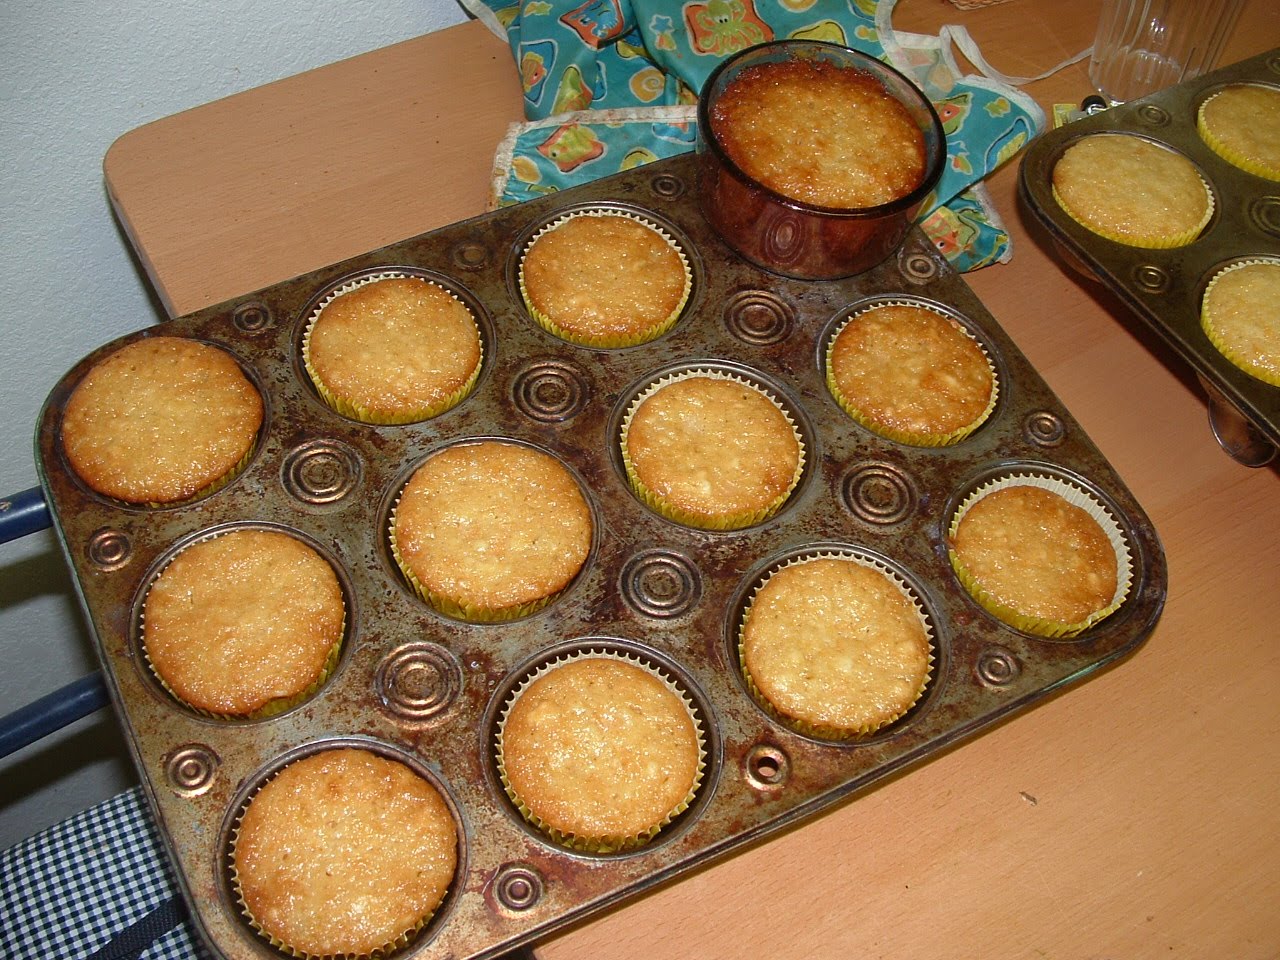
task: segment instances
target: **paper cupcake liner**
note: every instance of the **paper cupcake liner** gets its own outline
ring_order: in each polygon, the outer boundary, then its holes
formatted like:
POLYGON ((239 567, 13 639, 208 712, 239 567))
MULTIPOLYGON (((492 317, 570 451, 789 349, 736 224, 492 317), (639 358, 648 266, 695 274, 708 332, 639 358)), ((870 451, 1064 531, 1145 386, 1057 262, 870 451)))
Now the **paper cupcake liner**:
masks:
MULTIPOLYGON (((1259 265, 1268 265, 1280 270, 1280 259, 1267 257, 1256 257, 1230 264, 1215 274, 1207 286, 1202 300, 1201 327, 1214 348, 1234 365, 1254 377, 1273 386, 1280 386, 1280 344, 1276 344, 1277 368, 1269 368, 1258 363, 1255 358, 1240 353, 1223 335, 1216 325, 1208 310, 1210 292, 1223 277, 1246 266, 1259 265)), ((1262 304, 1263 309, 1276 310, 1276 303, 1262 304)))
POLYGON ((966 328, 945 314, 917 301, 907 300, 893 300, 880 302, 852 314, 843 321, 828 341, 824 365, 825 378, 828 389, 841 409, 860 425, 875 434, 906 445, 924 447, 938 447, 956 444, 970 435, 989 419, 997 404, 1000 386, 997 371, 984 345, 966 328), (931 433, 903 430, 885 426, 861 410, 840 390, 834 374, 832 358, 835 343, 839 336, 852 321, 871 310, 889 306, 903 306, 929 310, 953 325, 978 346, 987 364, 992 384, 988 402, 984 410, 969 423, 952 431, 931 433))
POLYGON ((789 410, 769 392, 756 383, 735 374, 707 368, 695 368, 663 377, 641 392, 630 404, 623 419, 620 432, 621 457, 629 484, 638 498, 657 514, 681 524, 699 529, 725 531, 748 527, 771 517, 787 502, 803 475, 806 459, 804 440, 789 410), (761 508, 720 514, 708 514, 684 509, 670 503, 643 483, 637 474, 629 452, 627 441, 632 420, 636 412, 647 399, 659 390, 675 382, 696 377, 706 377, 731 381, 754 390, 767 399, 782 413, 793 432, 799 447, 796 469, 785 491, 761 508))
POLYGON ((1197 130, 1201 138, 1210 149, 1237 168, 1272 181, 1280 181, 1280 167, 1244 153, 1225 142, 1209 128, 1205 120, 1205 109, 1222 91, 1205 100, 1198 109, 1196 121, 1197 130))
POLYGON ((558 845, 584 853, 605 854, 624 852, 641 848, 657 836, 695 800, 705 777, 707 751, 703 724, 691 698, 683 688, 661 670, 640 657, 606 649, 590 647, 586 649, 562 655, 530 672, 509 694, 501 710, 494 742, 497 772, 505 794, 525 820, 558 845), (505 767, 503 743, 506 722, 514 705, 534 681, 555 669, 584 659, 611 659, 642 669, 663 683, 686 707, 698 741, 698 761, 692 784, 684 798, 658 822, 647 830, 635 835, 595 837, 561 831, 545 821, 532 810, 512 787, 505 767))
POLYGON ((339 629, 339 639, 331 648, 316 678, 298 693, 285 697, 278 697, 247 713, 224 713, 197 706, 186 700, 172 688, 153 663, 145 642, 145 621, 147 602, 151 590, 165 570, 185 550, 231 532, 228 531, 194 541, 176 553, 152 579, 144 597, 139 617, 140 647, 142 657, 151 675, 166 693, 181 705, 199 715, 211 719, 225 721, 261 720, 276 716, 308 700, 323 687, 337 667, 346 637, 347 619, 345 601, 343 611, 343 619, 339 629))
POLYGON ((1067 638, 1077 635, 1112 614, 1123 604, 1132 586, 1133 564, 1130 548, 1120 525, 1101 502, 1079 486, 1064 480, 1038 473, 1017 473, 984 483, 972 492, 958 507, 948 527, 948 556, 955 574, 972 598, 994 616, 1013 627, 1035 635, 1050 638, 1067 638), (1069 503, 1084 510, 1098 523, 1115 551, 1117 562, 1117 582, 1115 592, 1110 602, 1083 620, 1069 623, 1024 614, 991 596, 977 581, 958 556, 952 544, 960 522, 971 507, 984 497, 1000 489, 1014 486, 1035 486, 1059 495, 1069 503))
POLYGON ((532 614, 542 609, 563 593, 566 587, 535 599, 517 604, 500 607, 491 607, 472 602, 464 598, 454 597, 432 589, 421 581, 401 554, 398 545, 396 533, 396 516, 400 501, 398 497, 392 509, 388 531, 390 547, 394 561, 405 580, 420 598, 437 611, 454 619, 477 623, 501 622, 518 619, 532 614))
POLYGON ((393 271, 386 271, 359 278, 334 289, 318 303, 307 320, 302 339, 302 360, 309 379, 324 402, 337 413, 360 422, 376 425, 401 425, 419 422, 437 417, 456 406, 472 392, 484 363, 483 340, 470 310, 456 295, 441 285, 409 273, 393 271), (480 355, 469 377, 459 388, 435 402, 392 414, 375 412, 357 401, 340 395, 326 384, 312 365, 310 343, 314 327, 325 307, 341 296, 369 284, 384 280, 400 278, 418 279, 444 292, 466 309, 475 328, 480 346, 480 355))
POLYGON ((913 709, 923 696, 932 680, 935 661, 934 631, 921 602, 912 587, 895 571, 872 558, 850 551, 830 550, 789 560, 768 572, 754 587, 739 624, 737 635, 737 650, 740 672, 751 696, 774 721, 801 734, 818 739, 840 742, 858 740, 892 725, 913 709), (775 706, 756 684, 747 667, 745 652, 745 629, 755 602, 761 590, 782 570, 814 561, 831 559, 855 562, 885 575, 911 604, 924 631, 928 648, 928 663, 924 679, 911 702, 900 711, 879 721, 852 727, 840 727, 815 723, 788 715, 775 706))
POLYGON ((430 922, 438 911, 439 907, 425 914, 414 925, 383 944, 367 952, 353 952, 316 954, 294 946, 263 927, 260 921, 249 908, 243 895, 240 877, 235 865, 235 850, 239 840, 242 821, 254 798, 290 764, 286 764, 257 786, 252 795, 241 806, 231 831, 230 854, 228 859, 231 888, 238 909, 253 931, 275 949, 300 960, 370 960, 375 957, 385 957, 406 947, 430 922))
POLYGON ((1056 186, 1051 187, 1052 196, 1063 211, 1081 226, 1099 236, 1127 246, 1145 249, 1172 249, 1188 245, 1197 239, 1211 220, 1216 208, 1213 192, 1206 180, 1200 177, 1207 199, 1206 211, 1198 224, 1193 228, 1170 235, 1159 235, 1153 234, 1137 237, 1127 236, 1103 229, 1077 214, 1068 204, 1059 192, 1056 186))
POLYGON ((692 288, 692 272, 687 255, 676 240, 656 223, 627 211, 608 209, 586 209, 572 212, 555 219, 540 229, 525 246, 518 271, 517 282, 522 299, 530 315, 541 327, 560 339, 577 345, 598 348, 620 348, 648 343, 669 331, 679 319, 689 299, 692 288), (618 217, 628 219, 652 230, 677 253, 684 270, 684 286, 680 299, 670 315, 648 329, 633 335, 609 333, 596 336, 585 335, 580 332, 566 329, 537 308, 526 288, 524 269, 524 258, 537 240, 574 218, 583 217, 618 217))

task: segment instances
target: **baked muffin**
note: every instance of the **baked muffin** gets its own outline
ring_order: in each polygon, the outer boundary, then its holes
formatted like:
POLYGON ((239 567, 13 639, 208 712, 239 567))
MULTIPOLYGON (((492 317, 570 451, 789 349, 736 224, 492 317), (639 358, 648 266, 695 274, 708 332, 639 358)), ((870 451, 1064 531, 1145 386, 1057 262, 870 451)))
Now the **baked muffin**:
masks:
POLYGON ((932 660, 930 633, 921 608, 906 586, 877 566, 850 555, 823 555, 784 566, 758 586, 744 615, 738 650, 745 679, 776 716, 802 732, 830 739, 845 739, 870 733, 903 716, 920 697, 928 681, 932 660))
POLYGON ((704 370, 663 379, 637 398, 623 423, 621 441, 624 465, 632 488, 645 503, 664 516, 684 524, 705 529, 735 529, 751 525, 776 513, 799 481, 805 456, 796 428, 787 413, 761 389, 734 377, 704 370))
POLYGON ((1065 150, 1052 170, 1052 188, 1055 198, 1069 216, 1098 235, 1123 244, 1145 248, 1175 248, 1194 242, 1208 223, 1215 208, 1212 193, 1195 166, 1188 159, 1173 150, 1137 136, 1125 134, 1096 134, 1079 139, 1065 150))
POLYGON ((252 925, 277 947, 294 956, 363 958, 403 947, 437 910, 452 884, 458 860, 458 834, 452 814, 435 786, 403 764, 362 748, 326 750, 289 764, 252 796, 233 833, 232 866, 234 891, 252 925))
POLYGON ((994 369, 982 347, 958 322, 938 312, 916 304, 896 303, 873 307, 855 314, 840 328, 829 346, 826 364, 827 385, 840 406, 859 423, 883 437, 917 446, 937 446, 958 442, 979 426, 993 410, 998 390, 994 369))
POLYGON ((343 639, 345 608, 341 587, 331 565, 311 547, 283 532, 244 528, 206 539, 182 549, 157 577, 145 595, 142 617, 142 639, 145 658, 162 684, 175 698, 199 711, 217 716, 258 718, 275 714, 303 700, 317 689, 335 666, 343 639))
POLYGON ((925 142, 920 128, 906 108, 869 72, 821 60, 791 59, 746 67, 728 84, 712 106, 709 118, 712 132, 726 154, 743 173, 782 196, 811 205, 830 208, 859 209, 883 205, 911 193, 921 184, 926 172, 925 142))
POLYGON ((1204 331, 1217 350, 1233 364, 1253 376, 1273 386, 1280 386, 1280 259, 1260 258, 1235 263, 1219 272, 1207 287, 1202 301, 1201 320, 1204 331))
POLYGON ((1117 609, 1127 591, 1130 574, 1128 556, 1120 530, 1098 503, 1067 484, 1038 483, 1036 478, 1015 478, 979 490, 957 511, 949 533, 949 554, 958 578, 975 600, 1000 619, 1020 629, 1046 636, 1074 635, 1117 609))
POLYGON ((229 482, 248 461, 263 421, 264 407, 260 394, 228 352, 205 343, 174 337, 154 337, 131 342, 94 365, 68 398, 62 422, 62 445, 71 469, 93 490, 125 503, 159 505, 179 503, 202 496, 229 482))
POLYGON ((453 407, 469 393, 479 375, 483 346, 474 316, 460 300, 438 285, 416 276, 387 276, 346 288, 322 305, 304 333, 303 358, 309 375, 326 404, 345 416, 372 424, 402 424, 429 419, 453 407))
POLYGON ((1205 143, 1215 152, 1240 169, 1274 181, 1280 181, 1280 89, 1258 84, 1236 84, 1223 89, 1206 100, 1197 111, 1197 129, 1205 143))
POLYGON ((554 335, 573 343, 596 347, 618 347, 646 343, 667 331, 676 322, 690 294, 691 277, 687 261, 675 242, 655 227, 629 214, 589 210, 560 219, 538 234, 529 246, 520 264, 519 284, 524 301, 535 320, 554 335))
POLYGON ((560 844, 592 852, 608 852, 640 846, 652 838, 693 799, 703 772, 702 738, 688 701, 666 680, 640 664, 602 653, 558 661, 540 671, 516 691, 501 720, 497 746, 499 771, 505 789, 523 815, 560 844))
POLYGON ((435 609, 459 619, 482 621, 511 619, 538 610, 563 590, 583 566, 592 543, 593 525, 590 509, 576 480, 559 460, 543 452, 515 443, 489 440, 452 445, 430 456, 411 476, 393 513, 391 537, 394 556, 410 583, 435 609))

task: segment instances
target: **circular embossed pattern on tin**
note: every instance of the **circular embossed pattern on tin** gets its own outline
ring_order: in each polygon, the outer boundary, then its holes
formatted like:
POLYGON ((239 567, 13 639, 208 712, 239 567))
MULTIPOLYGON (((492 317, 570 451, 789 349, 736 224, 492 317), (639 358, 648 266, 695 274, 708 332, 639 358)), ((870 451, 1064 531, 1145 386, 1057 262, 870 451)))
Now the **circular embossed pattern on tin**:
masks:
POLYGON ((73 471, 91 490, 127 504, 159 506, 184 503, 213 492, 232 480, 249 461, 265 416, 262 395, 230 354, 212 345, 176 337, 153 337, 134 341, 97 362, 75 388, 66 404, 61 431, 63 450, 73 471))
POLYGON ((336 957, 362 958, 391 953, 411 943, 441 906, 453 882, 459 859, 459 833, 453 813, 438 787, 407 764, 369 749, 345 746, 314 753, 285 765, 250 797, 230 832, 231 891, 251 926, 280 951, 307 958, 336 957))

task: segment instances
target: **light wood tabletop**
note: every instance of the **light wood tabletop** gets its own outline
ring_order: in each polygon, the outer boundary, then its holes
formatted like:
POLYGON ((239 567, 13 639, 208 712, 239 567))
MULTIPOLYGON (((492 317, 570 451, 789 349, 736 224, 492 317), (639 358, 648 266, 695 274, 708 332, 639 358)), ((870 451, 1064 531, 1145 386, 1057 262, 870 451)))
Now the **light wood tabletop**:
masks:
MULTIPOLYGON (((990 192, 1014 238, 1013 260, 969 274, 968 283, 1096 443, 1150 517, 1164 544, 1169 570, 1167 607, 1148 641, 1118 666, 794 829, 691 873, 549 939, 536 948, 541 960, 863 957, 1280 958, 1280 486, 1276 465, 1253 469, 1237 464, 1217 446, 1194 375, 1106 289, 1064 268, 1036 223, 1016 202, 1016 160, 989 179, 990 192)), ((144 125, 120 138, 105 157, 105 180, 116 211, 166 308, 175 317, 484 211, 494 148, 520 112, 519 82, 507 47, 473 21, 144 125)), ((903 0, 894 15, 898 29, 935 34, 943 23, 965 23, 991 64, 1008 75, 1032 76, 1089 46, 1100 3, 1016 0, 966 12, 940 0, 903 0)), ((1244 13, 1223 59, 1229 63, 1280 45, 1280 6, 1255 1, 1244 13)), ((1077 102, 1089 92, 1083 63, 1025 87, 1044 106, 1077 102)))

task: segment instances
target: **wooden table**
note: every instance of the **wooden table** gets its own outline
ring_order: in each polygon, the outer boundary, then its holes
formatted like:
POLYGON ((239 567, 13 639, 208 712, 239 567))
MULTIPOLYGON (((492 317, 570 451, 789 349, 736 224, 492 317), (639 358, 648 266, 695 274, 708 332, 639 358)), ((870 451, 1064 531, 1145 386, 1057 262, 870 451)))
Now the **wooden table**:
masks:
MULTIPOLYGON (((1168 608, 1147 644, 1121 665, 826 815, 551 939, 537 949, 542 960, 864 957, 1257 958, 1280 956, 1280 508, 1277 468, 1249 469, 1230 460, 1213 441, 1195 379, 1106 292, 1063 269, 1015 202, 1016 162, 992 177, 989 187, 1015 238, 1014 261, 969 276, 972 287, 1082 424, 1150 515, 1165 544, 1169 566, 1168 608)), ((483 211, 493 148, 520 109, 517 78, 506 47, 473 22, 304 74, 147 125, 123 136, 105 157, 105 176, 115 208, 166 307, 176 316, 483 211)), ((938 0, 904 0, 894 16, 897 28, 932 33, 944 22, 966 23, 993 65, 1009 75, 1033 75, 1089 45, 1099 3, 1020 0, 966 13, 938 0)), ((1280 44, 1280 6, 1257 2, 1246 11, 1223 60, 1228 63, 1280 44)), ((1088 91, 1083 63, 1026 88, 1044 105, 1079 101, 1088 91)))

